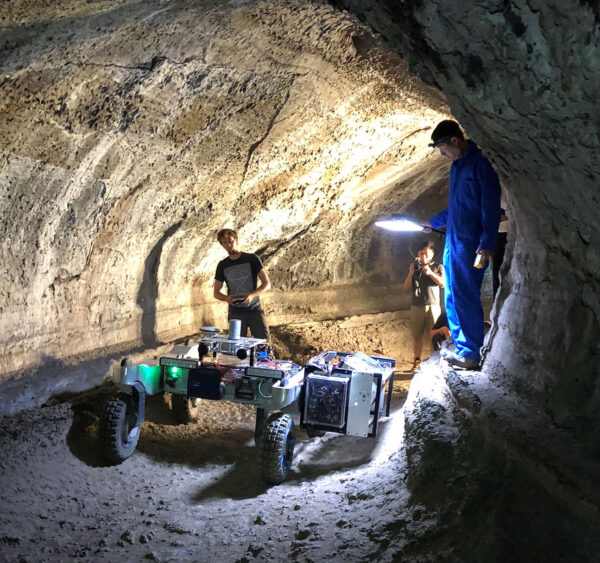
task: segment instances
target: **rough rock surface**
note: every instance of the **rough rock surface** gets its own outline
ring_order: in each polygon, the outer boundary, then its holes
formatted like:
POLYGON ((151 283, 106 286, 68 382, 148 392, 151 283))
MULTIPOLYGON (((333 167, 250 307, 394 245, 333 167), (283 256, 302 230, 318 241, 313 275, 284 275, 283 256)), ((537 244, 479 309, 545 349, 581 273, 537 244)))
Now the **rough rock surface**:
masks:
MULTIPOLYGON (((551 418, 536 405, 506 391, 502 386, 475 372, 456 373, 437 363, 437 354, 414 376, 404 409, 405 427, 404 447, 407 461, 406 480, 413 502, 420 504, 436 517, 436 537, 427 543, 430 549, 438 549, 442 559, 457 561, 594 561, 600 549, 600 498, 596 481, 600 466, 598 460, 591 459, 584 446, 563 430, 556 428, 551 418)), ((394 539, 388 548, 393 551, 394 539)))
POLYGON ((492 160, 508 193, 511 233, 512 262, 504 268, 504 279, 497 303, 489 355, 494 373, 506 372, 505 384, 515 387, 545 409, 557 424, 579 435, 595 452, 600 452, 600 370, 598 366, 600 321, 600 232, 597 219, 600 200, 598 189, 599 166, 594 154, 598 151, 600 116, 596 110, 600 68, 600 32, 598 3, 573 1, 486 1, 451 3, 344 0, 333 2, 353 11, 383 34, 410 63, 412 69, 444 92, 453 114, 492 160))
MULTIPOLYGON (((199 421, 188 425, 177 425, 164 398, 151 396, 136 453, 119 466, 107 466, 99 451, 98 435, 103 405, 115 390, 106 386, 0 419, 0 450, 11 454, 0 458, 0 542, 3 560, 88 561, 142 560, 315 561, 329 559, 340 561, 591 561, 599 550, 597 486, 582 492, 582 482, 592 483, 599 464, 582 463, 581 451, 560 432, 549 432, 548 416, 485 379, 469 373, 459 375, 441 369, 437 356, 423 365, 410 384, 406 377, 396 378, 391 419, 382 420, 377 440, 334 435, 311 439, 297 428, 296 458, 288 481, 276 487, 266 487, 260 479, 253 439, 253 408, 203 400, 199 421), (556 450, 563 450, 558 464, 556 450)), ((308 344, 332 346, 340 340, 332 326, 295 328, 308 344)), ((365 346, 372 345, 357 325, 346 330, 346 336, 365 346)))
MULTIPOLYGON (((125 352, 141 355, 171 339, 192 334, 200 324, 222 324, 225 309, 212 301, 208 282, 222 252, 213 238, 218 227, 238 227, 245 247, 261 254, 277 288, 267 301, 278 347, 303 358, 327 342, 327 335, 309 338, 313 326, 327 329, 337 342, 392 350, 406 359, 405 294, 399 288, 414 239, 401 243, 373 230, 373 218, 392 211, 411 210, 420 218, 442 206, 447 164, 425 149, 431 125, 449 112, 440 94, 417 81, 396 54, 351 16, 310 2, 29 1, 11 1, 0 24, 0 148, 0 375, 3 413, 23 409, 60 390, 88 388, 100 382, 111 361, 125 352), (373 326, 366 314, 390 323, 391 332, 373 326)), ((363 558, 441 560, 586 560, 598 553, 600 501, 596 485, 600 447, 599 292, 600 271, 597 176, 600 13, 596 2, 485 1, 452 3, 337 0, 329 3, 352 11, 381 34, 425 81, 443 90, 453 114, 492 159, 508 193, 511 232, 502 286, 493 313, 483 374, 442 375, 436 363, 426 364, 414 382, 406 410, 406 445, 385 470, 358 481, 352 491, 311 490, 339 509, 338 494, 346 494, 348 516, 335 525, 351 538, 338 537, 331 550, 313 530, 323 525, 323 512, 306 528, 290 517, 284 536, 254 541, 234 554, 242 559, 284 557, 284 547, 297 558, 322 558, 351 549, 363 558), (373 479, 397 479, 398 489, 376 485, 373 499, 362 496, 373 479), (390 510, 371 530, 361 529, 360 520, 390 510)), ((63 531, 83 539, 89 530, 77 519, 88 510, 75 500, 78 483, 62 475, 72 471, 84 483, 92 503, 107 502, 104 522, 94 530, 114 529, 112 512, 137 498, 110 498, 98 485, 89 450, 70 440, 74 458, 66 456, 63 439, 72 420, 64 404, 36 413, 29 427, 26 414, 3 422, 2 449, 18 455, 1 466, 12 476, 1 496, 23 508, 28 537, 47 546, 47 556, 64 557, 63 531), (27 504, 40 481, 48 487, 38 514, 27 504), (60 478, 40 479, 45 466, 58 467, 60 478), (29 455, 28 446, 51 454, 29 455)), ((159 537, 130 528, 70 554, 84 559, 115 541, 126 557, 142 552, 134 543, 168 542, 171 534, 188 534, 182 543, 143 552, 147 558, 176 557, 195 543, 194 531, 152 512, 149 527, 163 526, 159 537)), ((163 446, 172 438, 159 415, 153 429, 164 443, 157 451, 149 442, 149 471, 171 459, 163 446)), ((1 540, 17 557, 25 553, 17 537, 6 533, 1 540)), ((136 472, 105 472, 123 487, 136 472)), ((82 411, 93 424, 96 395, 82 411)), ((251 520, 256 526, 275 517, 270 511, 251 520)), ((177 478, 198 477, 182 473, 182 460, 175 455, 177 478)), ((222 513, 232 518, 241 505, 233 503, 222 513)), ((160 485, 174 484, 161 472, 160 485)))
POLYGON ((398 288, 411 255, 372 227, 377 215, 408 208, 425 191, 442 192, 448 164, 426 148, 430 127, 446 111, 442 97, 409 74, 407 65, 354 19, 328 7, 302 2, 73 2, 43 7, 38 3, 16 2, 2 26, 0 145, 3 159, 0 174, 0 379, 29 377, 42 384, 59 367, 88 361, 91 375, 48 383, 41 396, 66 386, 74 390, 100 381, 115 355, 195 333, 202 324, 223 324, 226 308, 212 298, 211 279, 222 252, 214 236, 224 226, 238 228, 243 248, 260 254, 276 287, 267 304, 271 324, 405 309, 407 294, 398 288))
MULTIPOLYGON (((116 391, 110 386, 53 400, 42 408, 22 411, 17 415, 0 417, 0 451, 11 453, 0 457, 0 561, 9 561, 200 561, 386 561, 399 554, 440 554, 436 546, 427 546, 427 534, 437 523, 435 512, 411 502, 409 492, 402 480, 406 467, 402 450, 403 422, 401 408, 410 381, 402 376, 394 382, 392 417, 381 421, 377 440, 332 434, 312 439, 296 427, 295 458, 288 481, 270 488, 261 481, 253 437, 254 409, 247 405, 202 400, 199 421, 186 425, 176 424, 168 402, 161 396, 150 397, 137 451, 121 465, 108 467, 99 450, 99 430, 105 402, 116 391), (387 549, 390 539, 395 537, 394 548, 387 549)), ((336 327, 296 326, 296 334, 303 332, 302 342, 335 348, 343 322, 336 327)), ((356 318, 343 330, 346 337, 368 348, 373 343, 356 318)))

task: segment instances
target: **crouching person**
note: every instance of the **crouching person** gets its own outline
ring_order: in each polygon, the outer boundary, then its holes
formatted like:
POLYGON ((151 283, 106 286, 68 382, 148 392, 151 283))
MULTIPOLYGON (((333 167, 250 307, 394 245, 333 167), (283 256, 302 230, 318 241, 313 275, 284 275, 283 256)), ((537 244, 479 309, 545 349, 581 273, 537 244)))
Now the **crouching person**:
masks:
POLYGON ((443 342, 450 337, 451 334, 448 326, 448 322, 447 317, 445 312, 442 312, 438 318, 429 334, 430 334, 431 344, 433 351, 439 351, 443 342))

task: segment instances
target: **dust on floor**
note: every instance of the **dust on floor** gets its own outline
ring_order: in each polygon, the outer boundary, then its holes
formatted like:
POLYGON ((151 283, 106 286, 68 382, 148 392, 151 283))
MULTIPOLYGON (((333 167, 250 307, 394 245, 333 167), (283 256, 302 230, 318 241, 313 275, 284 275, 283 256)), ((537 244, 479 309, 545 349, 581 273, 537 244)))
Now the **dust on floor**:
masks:
MULTIPOLYGON (((393 556, 386 552, 390 531, 401 522, 408 542, 420 510, 409 502, 410 496, 404 484, 405 464, 402 452, 403 422, 401 409, 410 381, 409 363, 404 361, 395 377, 391 416, 381 422, 377 439, 328 434, 319 438, 310 438, 298 427, 294 462, 288 479, 279 486, 267 486, 261 481, 254 438, 254 407, 217 401, 203 401, 199 421, 188 425, 176 425, 165 396, 148 397, 146 417, 136 452, 119 466, 107 466, 99 452, 98 429, 104 406, 115 391, 110 383, 69 399, 0 419, 0 561, 114 561, 118 560, 191 561, 319 561, 327 558, 335 561, 388 560, 393 556)), ((343 330, 335 322, 327 328, 308 327, 317 337, 304 339, 305 347, 320 346, 336 350, 352 342, 361 345, 361 330, 372 339, 385 332, 384 327, 356 327, 343 330)), ((429 524, 419 517, 418 534, 429 524)), ((385 355, 384 345, 374 352, 385 355)), ((375 353, 361 346, 360 351, 375 353)))

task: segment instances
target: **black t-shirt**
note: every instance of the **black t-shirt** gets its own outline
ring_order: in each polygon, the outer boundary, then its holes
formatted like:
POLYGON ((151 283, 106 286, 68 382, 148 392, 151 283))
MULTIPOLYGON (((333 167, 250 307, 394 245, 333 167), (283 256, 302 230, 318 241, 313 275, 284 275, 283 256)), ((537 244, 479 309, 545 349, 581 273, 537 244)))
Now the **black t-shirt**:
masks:
MULTIPOLYGON (((416 306, 434 304, 439 304, 439 287, 431 277, 427 275, 419 268, 416 262, 412 280, 412 305, 416 306)), ((443 270, 441 265, 437 265, 433 262, 429 264, 432 271, 438 275, 442 275, 443 270)))
MULTIPOLYGON (((263 268, 262 264, 259 258, 254 254, 242 252, 240 257, 235 261, 228 257, 218 263, 214 279, 227 284, 228 295, 238 295, 247 294, 253 291, 257 286, 257 278, 258 274, 263 268)), ((260 308, 260 301, 258 297, 254 297, 248 305, 238 304, 231 306, 234 309, 242 309, 244 310, 260 308)))

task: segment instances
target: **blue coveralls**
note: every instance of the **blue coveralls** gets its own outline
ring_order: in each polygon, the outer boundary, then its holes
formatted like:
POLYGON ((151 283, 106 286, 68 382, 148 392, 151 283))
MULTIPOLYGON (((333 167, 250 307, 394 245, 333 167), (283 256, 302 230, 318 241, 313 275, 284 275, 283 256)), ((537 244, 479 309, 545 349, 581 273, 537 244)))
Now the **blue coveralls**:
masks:
POLYGON ((445 302, 449 325, 456 348, 456 354, 475 360, 480 360, 480 349, 483 344, 484 333, 483 314, 480 295, 485 269, 478 269, 473 266, 477 249, 495 250, 500 216, 500 186, 497 174, 480 150, 473 142, 469 141, 469 148, 463 156, 451 164, 450 176, 449 207, 429 220, 433 228, 447 227, 443 261, 446 279, 445 302))

